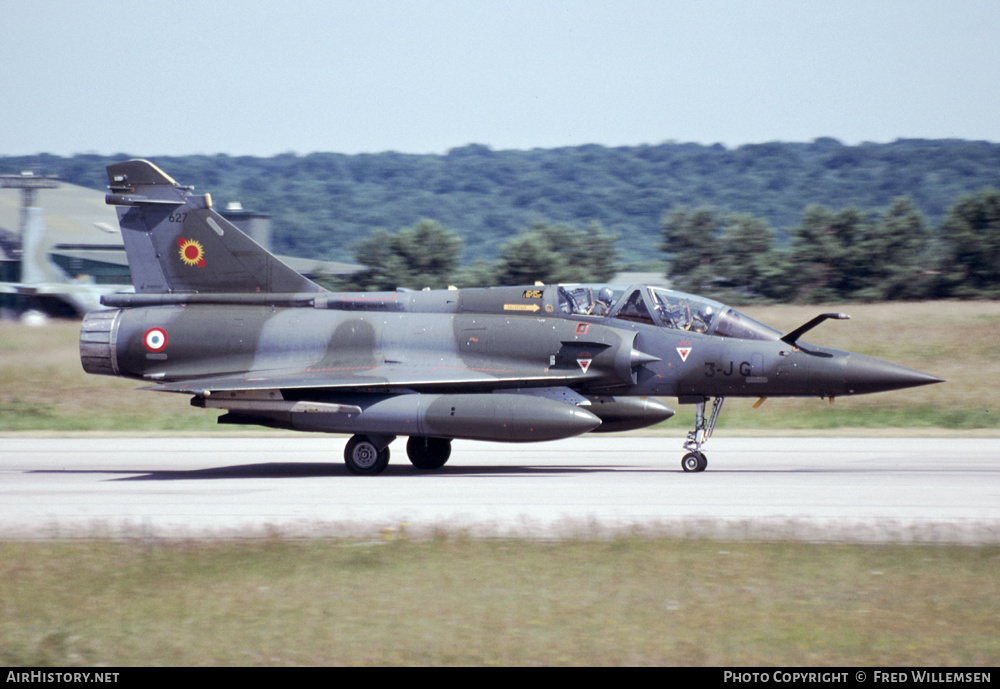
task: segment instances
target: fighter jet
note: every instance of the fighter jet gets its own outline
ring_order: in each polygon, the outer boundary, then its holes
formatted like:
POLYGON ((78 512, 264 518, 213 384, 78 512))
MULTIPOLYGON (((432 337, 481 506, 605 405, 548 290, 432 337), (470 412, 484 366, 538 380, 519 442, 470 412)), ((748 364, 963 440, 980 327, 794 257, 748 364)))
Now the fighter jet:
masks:
POLYGON ((102 304, 113 308, 89 313, 81 326, 80 353, 85 372, 147 380, 155 391, 189 394, 195 407, 226 410, 218 422, 352 435, 343 453, 348 470, 357 474, 379 474, 390 460, 389 445, 399 436, 407 436, 406 455, 416 469, 435 470, 448 462, 453 438, 525 443, 646 427, 668 419, 675 412, 656 397, 669 397, 697 407, 695 428, 687 435, 682 470, 700 473, 708 464, 703 448, 711 435, 726 397, 832 397, 886 391, 940 382, 940 378, 866 356, 808 344, 801 336, 827 319, 844 319, 844 314, 824 313, 791 332, 781 333, 713 300, 652 286, 580 284, 360 293, 327 291, 284 265, 213 210, 211 199, 177 183, 149 161, 134 160, 108 166, 110 190, 105 200, 116 207, 136 293, 105 296, 102 304), (705 404, 714 398, 710 415, 705 404))
POLYGON ((21 262, 22 274, 20 282, 0 282, 0 293, 16 294, 28 297, 47 312, 81 317, 89 311, 101 307, 100 298, 104 295, 131 289, 113 285, 101 285, 84 280, 71 278, 58 266, 49 260, 48 252, 51 247, 43 210, 37 206, 24 209, 25 222, 22 232, 23 257, 21 262))

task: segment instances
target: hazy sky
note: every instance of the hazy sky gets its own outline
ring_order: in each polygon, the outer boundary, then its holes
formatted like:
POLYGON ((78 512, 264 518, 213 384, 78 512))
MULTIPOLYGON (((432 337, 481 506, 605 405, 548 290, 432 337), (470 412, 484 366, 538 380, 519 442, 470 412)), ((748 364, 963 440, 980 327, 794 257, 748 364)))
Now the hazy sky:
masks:
POLYGON ((98 153, 149 156, 203 153, 268 156, 285 152, 441 152, 470 143, 516 149, 597 143, 607 145, 654 144, 670 140, 735 145, 776 140, 802 142, 829 135, 850 144, 913 137, 1000 140, 1000 3, 996 0, 731 0, 601 0, 373 0, 213 1, 0 0, 0 155, 98 153))

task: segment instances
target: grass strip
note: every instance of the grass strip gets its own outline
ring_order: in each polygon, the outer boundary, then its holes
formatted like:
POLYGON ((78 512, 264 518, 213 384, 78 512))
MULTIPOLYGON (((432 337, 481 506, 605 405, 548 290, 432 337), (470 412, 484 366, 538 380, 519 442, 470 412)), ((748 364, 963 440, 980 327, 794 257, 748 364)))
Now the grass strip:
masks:
POLYGON ((586 538, 552 541, 471 538, 453 534, 424 539, 369 542, 347 539, 142 542, 107 539, 0 543, 0 665, 571 665, 813 665, 994 666, 1000 659, 1000 546, 844 545, 638 537, 586 538))

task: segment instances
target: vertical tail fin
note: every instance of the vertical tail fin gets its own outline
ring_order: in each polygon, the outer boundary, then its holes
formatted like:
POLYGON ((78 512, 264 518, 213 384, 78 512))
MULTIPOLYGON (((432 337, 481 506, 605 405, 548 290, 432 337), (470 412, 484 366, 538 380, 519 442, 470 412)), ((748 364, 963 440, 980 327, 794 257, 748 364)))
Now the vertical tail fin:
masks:
POLYGON ((47 238, 47 228, 43 209, 36 207, 30 207, 25 210, 26 219, 22 232, 22 241, 21 282, 28 284, 34 284, 68 282, 69 278, 60 268, 49 261, 48 254, 52 242, 47 238))
POLYGON ((297 293, 322 291, 320 287, 284 264, 212 209, 211 196, 192 194, 192 187, 180 185, 153 164, 144 160, 132 160, 107 167, 111 193, 105 198, 108 204, 118 206, 117 212, 136 293, 297 293))

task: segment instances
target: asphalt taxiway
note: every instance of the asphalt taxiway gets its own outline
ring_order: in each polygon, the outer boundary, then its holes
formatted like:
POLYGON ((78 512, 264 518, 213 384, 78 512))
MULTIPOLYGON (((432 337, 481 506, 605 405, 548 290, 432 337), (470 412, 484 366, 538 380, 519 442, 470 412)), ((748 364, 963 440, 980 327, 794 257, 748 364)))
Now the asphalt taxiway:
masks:
POLYGON ((681 471, 679 438, 592 436, 527 445, 456 441, 449 465, 436 472, 417 472, 405 458, 405 442, 393 443, 390 467, 378 477, 349 475, 341 458, 346 437, 290 436, 278 437, 0 439, 0 538, 39 538, 98 534, 125 537, 256 536, 275 532, 290 535, 396 535, 437 530, 524 536, 594 535, 636 530, 684 535, 797 538, 813 540, 913 541, 1000 543, 1000 440, 965 438, 713 438, 708 446, 709 470, 694 475, 681 471))

